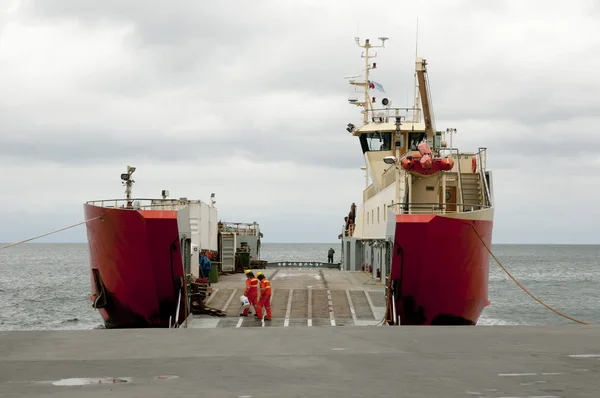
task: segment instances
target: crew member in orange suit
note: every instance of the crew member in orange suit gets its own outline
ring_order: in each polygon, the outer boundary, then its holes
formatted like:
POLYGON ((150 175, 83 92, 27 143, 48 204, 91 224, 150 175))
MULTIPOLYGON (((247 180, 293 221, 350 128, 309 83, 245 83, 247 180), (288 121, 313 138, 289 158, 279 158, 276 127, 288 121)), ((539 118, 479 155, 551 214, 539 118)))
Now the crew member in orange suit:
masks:
MULTIPOLYGON (((248 301, 250 302, 250 305, 254 307, 255 313, 257 310, 257 303, 259 282, 257 278, 253 274, 252 270, 246 270, 245 273, 247 277, 246 283, 246 287, 244 295, 248 297, 248 301)), ((248 316, 249 311, 251 306, 248 306, 239 316, 248 316)))
POLYGON ((270 321, 272 316, 271 307, 271 286, 270 281, 266 278, 262 272, 258 272, 257 277, 260 282, 260 297, 257 308, 256 313, 258 319, 262 319, 263 313, 263 307, 266 311, 265 321, 270 321))

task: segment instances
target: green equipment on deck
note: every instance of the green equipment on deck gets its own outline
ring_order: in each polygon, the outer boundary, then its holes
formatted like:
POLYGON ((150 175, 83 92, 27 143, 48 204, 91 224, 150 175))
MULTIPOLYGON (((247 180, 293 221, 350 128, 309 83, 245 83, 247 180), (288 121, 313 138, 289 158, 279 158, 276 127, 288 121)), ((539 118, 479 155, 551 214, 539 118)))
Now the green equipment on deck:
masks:
POLYGON ((218 283, 219 278, 218 275, 218 271, 219 267, 217 266, 221 263, 216 262, 212 262, 210 271, 209 276, 209 281, 211 284, 214 283, 218 283))
POLYGON ((248 252, 238 252, 237 255, 239 255, 244 269, 248 269, 250 266, 250 253, 248 252))

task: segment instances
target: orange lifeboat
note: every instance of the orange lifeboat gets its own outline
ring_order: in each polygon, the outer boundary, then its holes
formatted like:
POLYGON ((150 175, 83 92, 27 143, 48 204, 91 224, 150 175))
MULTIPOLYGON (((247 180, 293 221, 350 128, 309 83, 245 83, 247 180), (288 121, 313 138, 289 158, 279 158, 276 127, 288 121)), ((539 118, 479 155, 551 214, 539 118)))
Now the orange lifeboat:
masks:
POLYGON ((402 158, 400 162, 403 169, 407 170, 411 170, 414 168, 416 161, 417 161, 422 158, 420 154, 412 154, 414 155, 409 155, 402 158))
POLYGON ((414 166, 415 161, 410 157, 404 157, 401 161, 401 165, 403 169, 407 170, 411 170, 414 166))
POLYGON ((440 170, 447 171, 451 170, 453 168, 454 164, 453 159, 451 158, 443 158, 438 160, 439 164, 440 170))
POLYGON ((401 159, 400 163, 403 169, 425 175, 429 175, 434 174, 440 171, 447 171, 452 169, 454 165, 453 159, 449 158, 443 158, 431 159, 423 161, 423 157, 419 154, 415 154, 413 155, 408 155, 401 159), (429 167, 425 167, 429 164, 429 167))
POLYGON ((429 175, 434 174, 440 171, 447 171, 452 169, 454 164, 453 159, 449 158, 440 158, 434 159, 430 148, 426 140, 417 145, 419 153, 408 155, 401 159, 400 163, 405 170, 414 172, 425 175, 429 175))

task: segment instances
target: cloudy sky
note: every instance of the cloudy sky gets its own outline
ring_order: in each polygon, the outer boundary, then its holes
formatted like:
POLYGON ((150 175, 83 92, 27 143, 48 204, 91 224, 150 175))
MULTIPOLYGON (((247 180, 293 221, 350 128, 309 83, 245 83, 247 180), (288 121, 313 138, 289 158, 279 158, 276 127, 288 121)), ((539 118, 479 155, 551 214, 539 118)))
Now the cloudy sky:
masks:
MULTIPOLYGON (((488 166, 494 173, 497 209, 493 243, 600 243, 598 202, 600 155, 600 10, 599 1, 495 1, 493 5, 477 0, 435 1, 244 1, 168 1, 0 0, 0 237, 0 242, 16 241, 83 220, 83 201, 124 196, 119 176, 128 164, 136 166, 134 194, 141 197, 159 196, 161 189, 169 189, 172 195, 207 200, 215 191, 220 218, 230 221, 259 221, 267 242, 335 242, 350 202, 360 203, 364 186, 363 162, 358 141, 344 130, 347 123, 360 121, 359 109, 346 104, 352 89, 343 77, 361 72, 360 50, 353 42, 358 30, 360 38, 390 37, 385 49, 379 52, 376 80, 383 84, 394 105, 403 106, 412 87, 416 21, 419 17, 419 54, 428 60, 437 129, 458 128, 455 144, 464 151, 488 147, 488 166)), ((84 226, 51 237, 50 241, 85 241, 84 226)))

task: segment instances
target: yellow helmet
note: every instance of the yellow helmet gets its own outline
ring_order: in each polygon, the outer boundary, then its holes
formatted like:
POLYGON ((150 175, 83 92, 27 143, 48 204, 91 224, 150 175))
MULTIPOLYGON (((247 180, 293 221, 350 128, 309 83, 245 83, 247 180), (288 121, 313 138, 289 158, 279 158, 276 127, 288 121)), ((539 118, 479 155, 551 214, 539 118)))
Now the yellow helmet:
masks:
POLYGON ((249 269, 245 271, 245 274, 248 275, 248 274, 253 272, 251 271, 253 270, 249 269))
POLYGON ((259 272, 255 275, 258 277, 259 276, 264 274, 262 272, 259 272))

